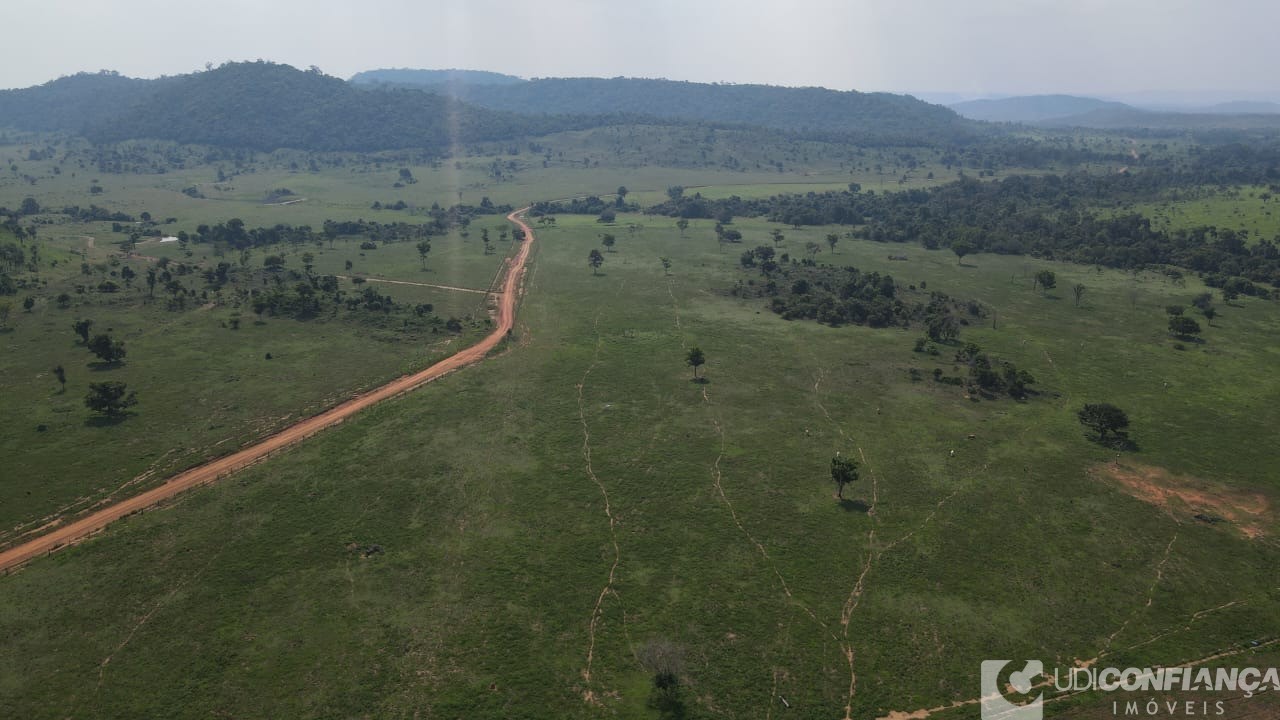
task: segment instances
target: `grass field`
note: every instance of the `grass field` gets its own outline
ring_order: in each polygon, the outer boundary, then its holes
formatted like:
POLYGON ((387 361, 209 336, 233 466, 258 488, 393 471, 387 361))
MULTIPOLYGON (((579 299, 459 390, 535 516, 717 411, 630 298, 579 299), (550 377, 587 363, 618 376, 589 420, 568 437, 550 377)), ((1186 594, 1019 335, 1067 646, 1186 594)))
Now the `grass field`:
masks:
POLYGON ((1199 192, 1187 193, 1188 197, 1174 197, 1163 201, 1133 204, 1124 208, 1124 212, 1137 212, 1151 218, 1153 226, 1164 230, 1209 226, 1248 232, 1248 243, 1261 239, 1275 240, 1280 234, 1280 209, 1268 188, 1247 186, 1233 189, 1202 188, 1199 192))
MULTIPOLYGON (((407 323, 399 316, 378 317, 330 309, 310 321, 257 315, 231 288, 193 300, 182 310, 169 309, 163 289, 152 299, 141 277, 154 262, 145 258, 124 259, 106 232, 89 248, 86 237, 63 236, 47 228, 40 236, 43 286, 19 294, 38 298, 31 311, 16 310, 0 334, 0 387, 6 412, 0 415, 0 445, 7 460, 6 499, 0 506, 0 542, 6 543, 63 513, 141 490, 194 463, 232 451, 248 441, 329 406, 357 392, 418 368, 474 339, 486 318, 485 295, 413 285, 373 282, 379 292, 410 306, 430 302, 437 317, 468 319, 463 335, 407 323), (90 382, 123 381, 140 396, 134 415, 114 423, 92 415, 82 404, 90 382), (95 322, 91 334, 106 332, 125 342, 128 356, 120 367, 103 367, 74 334, 72 324, 83 317, 95 322), (132 267, 139 278, 117 293, 77 292, 75 287, 114 277, 125 267, 132 267), (51 372, 56 364, 67 369, 65 391, 51 372), (81 262, 100 268, 91 279, 80 272, 81 262), (64 308, 54 299, 65 291, 69 298, 64 308)), ((467 241, 456 234, 436 238, 425 272, 413 242, 385 244, 374 250, 361 250, 355 240, 340 240, 332 247, 256 250, 249 257, 251 268, 260 267, 267 252, 285 252, 287 267, 301 268, 303 251, 315 254, 315 272, 487 290, 512 243, 495 242, 495 255, 485 255, 478 239, 467 241)), ((189 258, 175 243, 149 242, 138 246, 139 255, 166 257, 202 268, 235 258, 216 257, 208 246, 192 245, 189 258)), ((340 284, 348 293, 360 289, 344 279, 340 284)), ((188 275, 186 285, 204 286, 188 275)))
MULTIPOLYGON (((738 267, 739 248, 719 249, 709 222, 695 222, 683 239, 667 219, 621 216, 617 247, 594 276, 585 261, 603 229, 590 218, 559 217, 559 228, 540 230, 515 341, 506 353, 383 406, 170 508, 131 518, 89 542, 32 565, 0 584, 0 701, 19 717, 844 717, 876 717, 977 698, 979 661, 995 657, 1042 658, 1050 667, 1098 657, 1104 665, 1183 663, 1260 641, 1261 648, 1217 662, 1274 665, 1268 642, 1279 637, 1274 504, 1280 500, 1269 428, 1280 426, 1280 388, 1273 377, 1280 317, 1274 304, 1248 299, 1223 309, 1201 343, 1178 350, 1165 331, 1164 305, 1188 301, 1201 287, 1024 258, 978 255, 959 266, 950 252, 845 240, 819 260, 893 273, 908 299, 935 290, 984 303, 997 315, 964 328, 962 337, 1034 373, 1041 394, 1028 401, 973 401, 930 378, 934 367, 953 373, 951 358, 911 352, 918 332, 788 322, 728 290, 755 277, 738 267), (1093 400, 1127 408, 1138 450, 1120 456, 1085 439, 1073 412, 1093 400), (641 659, 656 640, 684 649, 681 692, 658 703, 641 659), (1065 289, 1043 296, 1030 288, 1030 275, 1045 266, 1088 289, 1078 309, 1065 289), (861 479, 836 502, 827 468, 836 451, 861 462, 861 479), (707 352, 706 384, 693 382, 682 356, 693 345, 707 352), (1205 509, 1234 521, 1209 524, 1191 518, 1205 509), (656 258, 673 260, 669 277, 656 258)), ((1095 718, 1112 698, 1081 696, 1055 706, 1095 718)), ((769 224, 739 220, 748 247, 765 243, 769 224)), ((786 229, 785 252, 831 231, 786 229)), ((976 705, 935 714, 935 718, 977 718, 976 705)), ((1249 702, 1276 709, 1271 693, 1249 702)))
MULTIPOLYGON (((0 509, 0 545, 61 515, 139 490, 194 462, 225 453, 288 422, 429 361, 467 340, 335 316, 303 323, 271 318, 258 325, 244 302, 208 293, 178 313, 144 300, 141 278, 156 258, 185 263, 199 271, 239 258, 219 255, 210 246, 141 240, 134 257, 125 260, 120 248, 134 226, 113 233, 111 222, 73 222, 58 209, 93 204, 137 217, 150 212, 166 236, 239 217, 249 228, 282 224, 321 226, 327 219, 419 223, 431 203, 524 203, 531 197, 562 197, 631 184, 639 197, 662 195, 670 184, 700 185, 772 182, 756 191, 824 178, 838 188, 882 163, 881 178, 901 160, 886 151, 828 160, 829 146, 813 143, 750 144, 730 134, 720 138, 670 137, 664 129, 637 127, 625 133, 603 129, 542 138, 535 154, 532 147, 481 147, 452 161, 430 160, 414 153, 323 155, 314 172, 308 166, 317 156, 291 151, 202 155, 199 149, 162 143, 127 143, 103 154, 81 141, 33 135, 0 149, 0 206, 16 208, 33 196, 47 212, 23 220, 35 229, 45 266, 31 277, 45 284, 22 292, 38 300, 30 313, 16 312, 0 337, 0 386, 5 392, 0 440, 17 481, 0 509), (81 402, 90 382, 125 381, 143 403, 129 421, 105 426, 95 423, 81 402), (80 317, 95 321, 94 333, 110 331, 128 345, 129 361, 117 369, 93 370, 91 354, 77 344, 69 326, 80 317), (139 275, 133 286, 117 296, 91 292, 99 280, 115 278, 126 265, 139 275), (372 203, 404 200, 417 210, 372 210, 372 203), (56 364, 67 368, 68 382, 64 392, 51 373, 56 364), (268 194, 282 187, 295 193, 270 204, 268 194), (95 269, 92 281, 76 271, 83 262, 95 269), (64 308, 53 300, 64 291, 72 298, 64 308), (402 185, 401 167, 417 181, 402 185)), ((244 262, 258 268, 266 254, 282 253, 293 270, 312 252, 315 273, 341 275, 347 292, 360 290, 345 278, 359 278, 405 305, 431 304, 437 317, 482 320, 485 300, 480 294, 428 286, 489 289, 512 243, 500 241, 501 214, 473 222, 468 233, 436 238, 424 268, 412 243, 383 244, 377 250, 361 250, 358 237, 315 248, 255 249, 244 262), (486 254, 478 237, 485 228, 492 233, 494 254, 486 254)), ((925 178, 921 168, 907 185, 925 178)))

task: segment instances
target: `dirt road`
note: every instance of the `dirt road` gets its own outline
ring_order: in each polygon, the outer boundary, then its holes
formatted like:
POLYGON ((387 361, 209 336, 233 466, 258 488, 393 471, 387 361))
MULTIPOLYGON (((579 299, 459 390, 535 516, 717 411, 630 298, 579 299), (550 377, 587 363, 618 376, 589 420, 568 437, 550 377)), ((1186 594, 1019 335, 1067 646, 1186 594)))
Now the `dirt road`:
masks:
POLYGON ((265 458, 272 453, 288 448, 325 429, 338 424, 364 409, 412 390, 453 371, 480 361, 501 342, 514 325, 516 300, 525 265, 535 238, 532 230, 518 215, 526 209, 512 212, 507 219, 525 230, 526 239, 507 270, 499 303, 495 329, 481 341, 419 372, 400 378, 287 428, 231 455, 217 459, 178 474, 155 488, 102 509, 0 553, 0 572, 6 572, 36 558, 83 539, 121 518, 157 505, 187 490, 219 480, 265 458))

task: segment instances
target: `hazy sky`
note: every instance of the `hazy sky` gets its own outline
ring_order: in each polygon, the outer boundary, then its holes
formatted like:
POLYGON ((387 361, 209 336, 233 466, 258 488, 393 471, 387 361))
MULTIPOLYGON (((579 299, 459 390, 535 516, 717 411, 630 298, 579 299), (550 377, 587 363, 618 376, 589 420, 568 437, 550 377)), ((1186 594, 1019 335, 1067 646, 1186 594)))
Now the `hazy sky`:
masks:
POLYGON ((230 0, 17 0, 4 9, 6 35, 0 43, 0 87, 22 87, 81 70, 113 69, 134 77, 184 73, 228 60, 269 59, 347 77, 360 70, 382 67, 464 68, 494 70, 524 76, 630 76, 900 91, 951 91, 968 96, 1058 92, 1121 94, 1138 92, 1224 90, 1235 96, 1279 95, 1280 45, 1272 37, 1280 23, 1280 3, 1270 0, 792 0, 773 2, 742 0, 230 0))

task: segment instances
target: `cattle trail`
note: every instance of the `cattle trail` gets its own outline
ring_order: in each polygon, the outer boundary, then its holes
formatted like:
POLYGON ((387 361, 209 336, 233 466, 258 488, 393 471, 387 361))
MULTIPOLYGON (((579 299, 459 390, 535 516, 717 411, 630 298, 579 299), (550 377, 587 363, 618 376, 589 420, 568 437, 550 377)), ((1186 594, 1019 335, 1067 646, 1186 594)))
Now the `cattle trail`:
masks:
POLYGON ((584 693, 584 702, 596 702, 596 697, 590 686, 597 630, 602 613, 603 602, 612 589, 620 559, 620 549, 618 545, 616 531, 616 519, 613 513, 606 487, 593 470, 589 428, 586 418, 583 391, 588 378, 599 362, 599 355, 603 340, 599 333, 598 323, 600 314, 598 310, 593 326, 597 338, 593 358, 576 387, 579 419, 583 434, 582 454, 587 475, 597 487, 603 499, 603 510, 608 519, 610 538, 614 555, 605 584, 597 598, 588 624, 589 640, 585 667, 582 672, 583 682, 588 685, 584 693))

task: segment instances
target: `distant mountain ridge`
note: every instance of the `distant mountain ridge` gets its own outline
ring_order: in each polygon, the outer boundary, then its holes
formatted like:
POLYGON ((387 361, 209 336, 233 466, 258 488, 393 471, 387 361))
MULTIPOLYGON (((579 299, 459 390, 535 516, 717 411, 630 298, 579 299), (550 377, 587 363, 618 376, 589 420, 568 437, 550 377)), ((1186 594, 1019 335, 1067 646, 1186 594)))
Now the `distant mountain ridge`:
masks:
POLYGON ((746 84, 712 84, 660 79, 625 78, 551 78, 504 84, 457 82, 417 83, 424 89, 487 108, 512 112, 590 114, 610 113, 641 114, 661 118, 752 125, 792 131, 851 133, 870 142, 918 145, 922 138, 968 139, 981 133, 980 127, 944 107, 927 103, 907 95, 746 84))
POLYGON ((1056 128, 1077 127, 1105 130, 1143 128, 1163 130, 1224 128, 1245 129, 1280 127, 1280 104, 1249 101, 1231 102, 1197 108, 1161 109, 1137 107, 1125 103, 1071 95, 1038 95, 967 101, 950 105, 951 109, 969 119, 993 122, 1007 122, 1056 128))
POLYGON ((451 83, 461 83, 479 85, 508 85, 526 82, 523 78, 495 72, 459 69, 427 69, 390 68, 364 71, 352 75, 350 82, 360 85, 377 84, 402 85, 435 85, 451 83))
POLYGON ((1197 112, 1216 114, 1275 114, 1280 113, 1280 103, 1265 101, 1232 101, 1220 103, 1193 110, 1197 112))
POLYGON ((754 85, 706 84, 662 80, 578 78, 527 81, 501 74, 459 70, 380 70, 362 74, 356 83, 274 62, 228 63, 208 71, 151 80, 137 80, 109 73, 75 75, 32 88, 0 91, 0 127, 78 132, 97 143, 146 138, 264 150, 284 148, 361 151, 415 147, 441 148, 449 145, 543 135, 566 130, 634 123, 766 128, 791 132, 810 138, 882 146, 951 146, 989 137, 993 132, 944 108, 902 95, 754 85))
POLYGON ((1036 95, 994 99, 975 100, 951 104, 949 108, 970 119, 994 122, 1034 123, 1079 115, 1100 110, 1121 110, 1134 108, 1123 103, 1070 95, 1036 95))
POLYGON ((1280 114, 1248 114, 1172 112, 1155 111, 1126 107, 1119 109, 1106 108, 1094 110, 1086 113, 1039 122, 1037 126, 1061 128, 1076 127, 1103 130, 1119 130, 1137 128, 1153 130, 1179 131, 1202 130, 1236 130, 1275 129, 1280 128, 1280 114))

